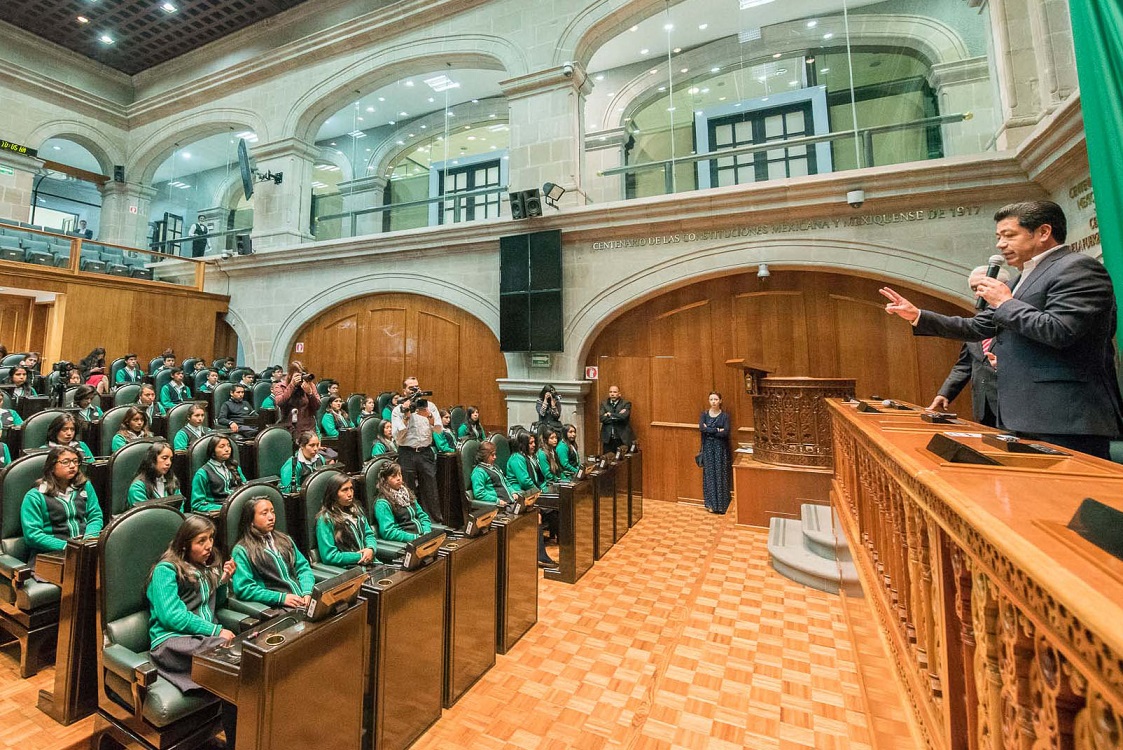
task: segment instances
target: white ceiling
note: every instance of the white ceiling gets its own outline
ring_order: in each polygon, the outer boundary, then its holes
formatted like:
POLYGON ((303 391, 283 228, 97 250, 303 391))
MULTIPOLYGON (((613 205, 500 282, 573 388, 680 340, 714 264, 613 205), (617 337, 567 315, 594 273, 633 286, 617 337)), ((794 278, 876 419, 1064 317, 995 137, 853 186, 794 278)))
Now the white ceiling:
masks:
POLYGON ((152 182, 157 185, 161 183, 175 180, 194 186, 190 176, 194 174, 221 167, 234 171, 238 170, 237 161, 237 145, 240 135, 246 135, 251 155, 256 136, 248 131, 233 131, 217 134, 192 143, 182 145, 159 166, 152 182))
POLYGON ((84 147, 71 141, 60 138, 52 138, 45 141, 39 148, 39 158, 44 159, 98 174, 102 174, 102 168, 92 154, 84 147))

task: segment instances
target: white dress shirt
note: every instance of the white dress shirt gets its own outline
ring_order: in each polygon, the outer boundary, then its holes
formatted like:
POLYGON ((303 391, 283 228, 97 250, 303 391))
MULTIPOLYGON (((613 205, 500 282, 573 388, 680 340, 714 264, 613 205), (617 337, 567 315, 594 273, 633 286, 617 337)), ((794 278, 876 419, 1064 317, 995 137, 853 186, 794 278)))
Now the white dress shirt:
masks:
POLYGON ((419 415, 414 411, 409 414, 408 424, 403 417, 400 405, 395 407, 391 414, 392 431, 396 445, 418 449, 425 448, 431 446, 433 441, 432 435, 433 431, 443 431, 443 426, 438 407, 430 400, 428 406, 429 418, 419 415))

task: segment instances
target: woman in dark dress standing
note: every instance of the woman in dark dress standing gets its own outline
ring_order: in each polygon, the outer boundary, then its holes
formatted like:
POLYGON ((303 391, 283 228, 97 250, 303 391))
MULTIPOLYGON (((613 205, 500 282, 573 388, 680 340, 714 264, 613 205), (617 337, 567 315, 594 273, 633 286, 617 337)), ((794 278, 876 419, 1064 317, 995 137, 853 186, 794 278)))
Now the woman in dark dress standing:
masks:
POLYGON ((705 507, 708 512, 724 515, 730 503, 732 477, 729 415, 721 409, 722 397, 718 392, 710 392, 709 397, 709 409, 701 414, 699 425, 702 445, 701 455, 703 474, 703 494, 705 507))

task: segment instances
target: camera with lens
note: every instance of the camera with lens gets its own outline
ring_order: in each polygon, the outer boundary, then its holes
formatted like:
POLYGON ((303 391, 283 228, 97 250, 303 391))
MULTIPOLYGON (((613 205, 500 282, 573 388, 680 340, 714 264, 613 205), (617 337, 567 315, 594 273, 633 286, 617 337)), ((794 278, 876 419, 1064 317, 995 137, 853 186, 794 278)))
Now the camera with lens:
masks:
POLYGON ((74 364, 68 361, 60 361, 52 364, 52 371, 65 375, 70 369, 75 369, 76 367, 74 364))
POLYGON ((411 411, 415 409, 423 409, 427 408, 429 404, 426 398, 433 395, 433 391, 427 390, 414 389, 410 391, 402 405, 402 411, 411 411))
POLYGON ((302 381, 307 382, 313 381, 316 377, 314 373, 308 373, 306 372, 301 374, 302 381))

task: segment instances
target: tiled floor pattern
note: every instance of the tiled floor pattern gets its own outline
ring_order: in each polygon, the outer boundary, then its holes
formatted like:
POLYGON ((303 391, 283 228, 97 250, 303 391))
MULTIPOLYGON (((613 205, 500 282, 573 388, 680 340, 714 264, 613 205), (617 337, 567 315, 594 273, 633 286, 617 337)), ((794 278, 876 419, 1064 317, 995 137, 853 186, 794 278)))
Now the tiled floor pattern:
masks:
MULTIPOLYGON (((528 750, 623 748, 642 750, 759 748, 763 750, 913 750, 886 661, 868 618, 860 618, 862 602, 851 602, 851 620, 858 635, 856 655, 839 598, 802 587, 779 576, 768 565, 765 531, 733 528, 732 516, 713 516, 694 506, 646 503, 646 517, 575 586, 541 580, 539 624, 415 744, 416 750, 441 750, 506 748, 528 750), (863 659, 861 677, 855 659, 863 659)), ((34 708, 38 690, 51 686, 52 668, 29 680, 19 680, 12 646, 0 647, 0 749, 57 750, 74 747, 90 734, 91 718, 65 729, 34 708)))

